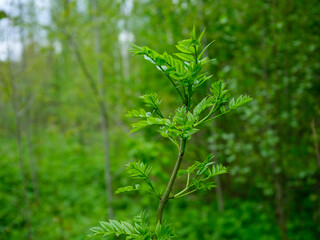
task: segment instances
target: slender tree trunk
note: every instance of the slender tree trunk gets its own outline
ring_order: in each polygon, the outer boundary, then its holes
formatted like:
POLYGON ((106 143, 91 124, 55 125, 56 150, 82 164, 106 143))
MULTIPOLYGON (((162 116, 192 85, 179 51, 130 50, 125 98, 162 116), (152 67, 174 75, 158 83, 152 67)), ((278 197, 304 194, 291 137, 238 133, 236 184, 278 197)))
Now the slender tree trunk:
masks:
MULTIPOLYGON (((276 159, 273 164, 274 174, 274 178, 276 194, 276 210, 281 231, 283 240, 287 240, 286 218, 285 214, 284 199, 284 177, 282 160, 283 152, 283 144, 281 140, 277 146, 278 156, 275 156, 276 159), (281 172, 275 172, 279 168, 281 172)), ((272 48, 273 58, 276 66, 280 65, 278 53, 277 34, 274 28, 275 28, 277 17, 277 2, 272 0, 271 13, 272 14, 271 21, 272 25, 271 32, 273 40, 273 44, 272 48)), ((278 107, 277 112, 282 112, 282 100, 281 98, 283 94, 280 90, 276 95, 277 107, 278 107)), ((282 139, 282 132, 283 128, 280 116, 279 114, 276 129, 279 138, 282 139)), ((275 71, 275 83, 278 84, 279 77, 277 71, 275 71)))
POLYGON ((110 147, 109 140, 109 133, 106 108, 104 100, 105 96, 104 87, 104 78, 102 61, 100 60, 101 50, 100 32, 98 19, 97 17, 98 9, 97 5, 96 0, 92 0, 93 16, 94 27, 95 47, 95 52, 97 56, 97 74, 99 93, 99 100, 101 119, 101 124, 104 141, 105 161, 105 180, 107 196, 108 212, 109 218, 113 218, 113 213, 112 202, 113 198, 112 187, 112 183, 110 167, 110 155, 109 151, 110 147))
MULTIPOLYGON (((215 178, 216 182, 216 186, 215 190, 217 197, 218 208, 219 212, 223 212, 224 210, 224 204, 223 191, 221 181, 221 179, 219 175, 218 174, 215 178)), ((205 17, 204 8, 205 10, 205 2, 202 0, 200 0, 198 5, 199 9, 199 16, 201 16, 202 27, 204 30, 205 26, 209 26, 206 18, 205 17)), ((210 143, 213 147, 214 148, 210 150, 215 150, 213 151, 215 154, 215 162, 219 161, 218 160, 218 154, 216 153, 215 146, 218 143, 214 142, 211 142, 213 143, 210 143)), ((202 44, 204 47, 207 46, 208 42, 208 40, 207 42, 206 32, 202 38, 202 44)), ((215 132, 216 127, 217 129, 216 123, 214 120, 211 125, 211 132, 215 132)), ((210 58, 207 51, 206 50, 202 57, 208 57, 210 58)))
MULTIPOLYGON (((12 74, 11 67, 11 63, 9 66, 11 94, 11 101, 14 112, 16 129, 15 130, 15 134, 17 146, 17 151, 20 171, 21 175, 22 186, 23 202, 24 200, 23 212, 25 220, 25 223, 27 231, 27 238, 30 240, 32 239, 32 234, 30 222, 30 205, 27 190, 27 185, 28 185, 26 176, 26 172, 23 154, 22 143, 22 125, 21 112, 19 108, 19 104, 18 97, 16 89, 16 84, 14 80, 14 76, 12 74)), ((9 58, 9 62, 10 64, 10 60, 9 58)))
MULTIPOLYGON (((39 204, 40 200, 39 194, 38 179, 36 163, 34 156, 32 140, 32 123, 33 125, 32 118, 32 113, 30 107, 31 106, 27 106, 25 110, 26 116, 26 125, 25 123, 27 145, 26 146, 28 154, 29 163, 33 193, 38 204, 39 204)), ((36 22, 35 17, 35 5, 33 0, 28 0, 27 13, 29 16, 32 20, 32 22, 36 22)), ((27 62, 25 54, 23 54, 22 59, 22 69, 21 74, 24 82, 29 80, 24 78, 24 73, 27 66, 27 62)), ((26 47, 25 40, 26 36, 23 36, 22 27, 20 27, 20 41, 23 47, 24 51, 26 47)), ((34 36, 33 27, 27 34, 32 43, 34 42, 34 36)), ((33 100, 32 97, 33 94, 31 89, 29 93, 31 99, 27 101, 30 103, 26 105, 32 105, 33 100)), ((22 4, 20 9, 22 17, 25 13, 23 13, 22 4)))
MULTIPOLYGON (((109 148, 110 148, 108 131, 109 133, 108 118, 105 101, 105 94, 103 88, 103 84, 104 80, 102 63, 100 59, 101 49, 100 36, 100 32, 97 25, 94 30, 95 38, 95 52, 97 55, 97 75, 98 81, 92 76, 85 62, 82 54, 71 34, 66 30, 64 26, 60 26, 62 31, 69 43, 72 47, 74 51, 76 58, 83 73, 85 77, 88 82, 97 102, 100 112, 101 124, 101 128, 104 140, 105 164, 105 180, 107 200, 108 210, 108 217, 111 218, 113 217, 113 211, 112 202, 113 198, 112 187, 112 181, 110 167, 110 157, 109 148)), ((97 10, 96 2, 92 0, 92 7, 95 13, 97 10)), ((96 12, 93 16, 93 20, 96 25, 97 23, 96 12)))
MULTIPOLYGON (((276 210, 280 227, 282 234, 282 238, 283 240, 287 240, 287 236, 286 231, 287 233, 286 226, 286 222, 284 206, 284 196, 282 182, 281 175, 276 173, 274 175, 275 181, 276 199, 276 210)), ((274 168, 277 168, 276 164, 275 166, 274 164, 274 168)))
POLYGON ((217 184, 216 191, 218 202, 218 210, 221 212, 225 211, 224 210, 224 202, 222 188, 220 176, 219 175, 215 177, 216 181, 216 186, 217 184))
MULTIPOLYGON (((284 195, 282 183, 283 183, 283 174, 275 171, 279 168, 283 169, 282 168, 281 158, 282 154, 282 145, 278 143, 279 156, 275 156, 277 159, 270 165, 273 170, 273 177, 275 192, 276 192, 275 197, 276 215, 278 219, 279 226, 282 234, 282 239, 285 240, 287 239, 286 221, 285 217, 284 200, 284 195)), ((273 27, 270 30, 270 26, 275 26, 276 10, 276 7, 273 1, 271 3, 267 0, 266 1, 263 10, 264 27, 262 31, 262 45, 263 53, 267 52, 267 39, 268 33, 274 41, 272 49, 273 55, 272 54, 273 61, 277 61, 277 51, 276 34, 273 27)), ((266 83, 267 90, 269 90, 271 81, 269 72, 269 68, 268 55, 266 55, 263 60, 262 64, 263 70, 263 76, 266 83)), ((277 127, 278 133, 279 135, 281 131, 281 124, 280 121, 277 127)), ((266 103, 270 105, 270 100, 268 94, 266 96, 266 103)), ((267 128, 272 128, 272 126, 268 125, 267 128)), ((280 101, 279 97, 277 100, 280 101)), ((279 108, 281 107, 279 104, 279 108)))
POLYGON ((26 173, 23 155, 22 146, 22 134, 21 119, 19 115, 18 117, 18 112, 16 108, 15 107, 15 112, 16 132, 16 137, 18 153, 20 171, 21 173, 22 186, 23 196, 25 204, 24 212, 26 224, 28 239, 31 240, 32 238, 32 234, 30 222, 30 205, 27 190, 27 184, 26 173))
POLYGON ((32 119, 30 115, 31 114, 30 111, 27 111, 27 120, 26 129, 27 127, 26 137, 28 152, 30 167, 31 178, 32 182, 33 192, 35 197, 38 204, 40 203, 39 187, 38 180, 38 175, 36 167, 36 162, 34 156, 33 146, 32 139, 32 119))
MULTIPOLYGON (((9 68, 9 73, 11 92, 11 100, 15 118, 15 123, 16 129, 15 133, 17 145, 17 150, 19 162, 19 166, 21 175, 22 187, 22 191, 24 202, 23 213, 24 213, 26 229, 27 229, 27 239, 32 240, 32 234, 30 222, 30 205, 27 188, 28 184, 25 164, 23 152, 22 140, 22 133, 23 125, 22 118, 24 111, 23 109, 20 109, 20 104, 21 98, 19 101, 19 96, 17 90, 17 86, 13 76, 10 56, 8 56, 9 68)), ((25 68, 26 63, 24 54, 25 46, 24 37, 24 33, 22 28, 20 25, 19 32, 20 42, 22 46, 22 57, 21 64, 22 64, 20 73, 23 77, 23 72, 25 68)), ((23 16, 23 7, 22 3, 18 0, 18 7, 20 16, 23 16)), ((8 53, 10 55, 9 50, 8 53)))
POLYGON ((320 220, 319 222, 320 214, 320 207, 319 203, 320 199, 320 152, 318 142, 318 137, 315 125, 315 120, 313 119, 311 123, 311 127, 314 140, 314 146, 316 154, 317 164, 318 170, 317 168, 316 179, 316 193, 317 197, 315 203, 315 211, 314 215, 315 223, 315 228, 316 238, 317 240, 320 239, 320 233, 319 228, 320 220))

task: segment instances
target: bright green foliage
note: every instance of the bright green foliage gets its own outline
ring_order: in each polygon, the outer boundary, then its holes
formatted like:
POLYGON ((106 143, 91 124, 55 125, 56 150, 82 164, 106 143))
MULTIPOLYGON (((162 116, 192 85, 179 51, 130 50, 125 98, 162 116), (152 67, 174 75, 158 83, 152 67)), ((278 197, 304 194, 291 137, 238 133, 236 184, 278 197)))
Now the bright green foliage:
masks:
POLYGON ((230 97, 230 91, 226 88, 226 84, 221 80, 213 83, 210 90, 212 94, 206 97, 191 110, 193 105, 192 98, 196 90, 204 83, 211 78, 208 74, 199 74, 203 66, 211 61, 207 57, 201 58, 204 52, 211 43, 209 44, 199 53, 199 48, 201 45, 201 39, 204 33, 203 31, 197 40, 193 32, 190 39, 182 40, 176 46, 180 53, 175 53, 176 58, 166 52, 160 54, 153 50, 147 47, 141 47, 134 45, 131 51, 136 55, 143 55, 147 60, 156 65, 159 70, 166 76, 176 89, 184 104, 175 111, 174 117, 164 117, 159 108, 161 101, 155 93, 151 94, 147 94, 141 97, 146 106, 152 108, 154 112, 161 118, 156 118, 149 114, 143 109, 131 111, 125 116, 144 119, 136 123, 133 123, 131 132, 137 131, 145 127, 158 124, 161 135, 170 139, 176 144, 178 139, 188 139, 200 129, 196 127, 212 118, 216 118, 225 114, 252 100, 249 96, 240 96, 236 101, 232 99, 229 104, 229 109, 224 109, 230 97), (210 109, 207 115, 201 118, 200 114, 210 107, 210 109), (221 114, 214 116, 212 115, 219 110, 221 114))
POLYGON ((114 220, 109 220, 109 222, 105 222, 101 221, 99 227, 95 227, 90 229, 91 233, 88 237, 89 238, 101 236, 104 237, 110 235, 117 235, 115 236, 125 235, 127 240, 131 239, 142 240, 147 240, 151 239, 152 235, 148 226, 146 222, 146 216, 144 212, 141 212, 139 215, 134 218, 134 226, 129 223, 122 221, 121 222, 114 220))
MULTIPOLYGON (((231 95, 226 83, 220 80, 212 83, 209 96, 205 97, 199 102, 194 102, 193 97, 197 89, 212 77, 204 73, 200 73, 203 66, 211 61, 207 57, 201 58, 206 50, 212 43, 208 44, 200 53, 201 41, 204 31, 201 34, 199 38, 196 38, 195 27, 191 34, 191 38, 179 42, 175 47, 181 52, 171 55, 166 52, 160 54, 153 50, 147 47, 141 47, 134 45, 131 51, 136 55, 143 55, 145 59, 155 65, 168 79, 176 90, 178 95, 182 101, 182 106, 180 106, 172 113, 167 116, 163 115, 160 108, 161 101, 156 93, 146 94, 140 97, 147 108, 151 109, 151 112, 142 108, 138 110, 132 110, 125 116, 137 119, 139 120, 131 125, 133 128, 130 133, 138 131, 147 126, 157 126, 160 133, 163 137, 168 138, 180 149, 178 160, 183 158, 186 141, 191 139, 192 135, 199 131, 202 124, 208 121, 221 116, 231 111, 252 100, 249 96, 240 96, 236 101, 233 99, 229 102, 231 95), (178 143, 180 140, 181 143, 180 148, 178 143)), ((214 177, 223 174, 227 172, 226 168, 219 164, 215 165, 213 161, 213 155, 210 154, 204 162, 197 162, 185 170, 180 170, 179 175, 187 174, 187 180, 185 188, 178 193, 165 194, 172 191, 172 186, 176 177, 178 172, 171 176, 172 181, 171 186, 167 188, 165 193, 161 196, 155 189, 149 178, 151 167, 141 161, 137 162, 132 162, 127 165, 127 171, 130 177, 134 179, 141 179, 147 184, 148 188, 142 187, 138 184, 132 186, 128 186, 118 189, 117 193, 140 190, 150 192, 160 199, 160 206, 162 201, 166 203, 169 199, 175 199, 180 198, 199 190, 207 190, 216 187, 214 177)), ((149 230, 144 234, 136 230, 128 223, 111 220, 107 223, 100 223, 101 227, 90 229, 94 236, 100 235, 104 236, 114 234, 118 236, 122 234, 127 235, 127 239, 153 239, 154 235, 163 240, 171 239, 174 235, 170 227, 163 225, 161 217, 157 222, 155 230, 150 232, 149 230)))
POLYGON ((201 189, 209 190, 214 187, 216 187, 214 179, 215 176, 227 173, 227 169, 223 166, 219 164, 214 165, 213 159, 213 155, 211 154, 202 162, 197 162, 185 170, 181 170, 178 172, 178 176, 187 175, 187 181, 185 189, 178 193, 173 195, 173 198, 179 198, 187 195, 201 189))
POLYGON ((147 222, 147 216, 145 212, 141 212, 139 215, 134 218, 134 223, 133 225, 127 222, 122 221, 110 220, 107 222, 100 221, 100 226, 96 227, 90 229, 91 233, 89 234, 87 239, 98 237, 105 237, 111 235, 119 236, 123 235, 126 236, 126 240, 134 239, 137 240, 149 240, 153 239, 164 240, 171 240, 175 235, 172 230, 171 226, 165 223, 161 225, 161 224, 156 225, 154 229, 150 227, 147 222))
POLYGON ((200 87, 204 83, 211 77, 204 74, 198 75, 204 65, 212 61, 207 58, 201 58, 204 52, 211 43, 209 44, 199 53, 199 48, 201 45, 201 39, 203 35, 204 30, 198 39, 195 38, 195 35, 191 34, 191 37, 192 38, 180 41, 176 46, 180 53, 175 53, 176 58, 166 52, 160 54, 153 50, 147 47, 140 47, 136 45, 133 45, 134 48, 131 51, 136 55, 143 55, 147 60, 156 65, 159 70, 162 71, 174 86, 182 99, 188 107, 188 111, 191 108, 190 101, 196 89, 200 87))
POLYGON ((153 94, 146 94, 140 97, 143 101, 145 104, 145 106, 152 108, 155 113, 159 115, 159 116, 163 118, 163 116, 160 111, 159 108, 161 101, 158 97, 156 93, 151 93, 153 94))
POLYGON ((152 117, 152 113, 150 112, 145 112, 145 110, 144 109, 141 109, 137 110, 133 110, 129 111, 129 113, 125 116, 129 117, 134 118, 147 118, 152 117))
POLYGON ((151 167, 146 164, 142 162, 130 162, 127 166, 127 171, 130 177, 134 179, 141 179, 145 181, 145 182, 149 188, 147 188, 141 187, 138 183, 134 186, 129 186, 121 188, 120 188, 115 192, 118 193, 130 191, 140 190, 148 192, 149 192, 156 195, 154 196, 159 196, 154 187, 148 176, 149 176, 151 169, 151 167))
POLYGON ((169 225, 166 223, 160 224, 158 223, 155 229, 155 233, 157 237, 157 239, 162 240, 169 240, 175 237, 176 235, 174 233, 172 227, 171 229, 171 225, 169 225))

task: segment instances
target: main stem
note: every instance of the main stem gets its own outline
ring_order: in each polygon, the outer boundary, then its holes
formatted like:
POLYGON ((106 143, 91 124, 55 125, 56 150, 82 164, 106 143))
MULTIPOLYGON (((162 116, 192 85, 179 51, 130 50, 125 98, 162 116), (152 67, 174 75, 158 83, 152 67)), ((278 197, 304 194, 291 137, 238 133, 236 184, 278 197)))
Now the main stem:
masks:
POLYGON ((186 139, 182 139, 180 143, 179 153, 178 156, 174 169, 172 173, 169 181, 164 194, 160 200, 158 207, 157 214, 157 224, 159 221, 161 225, 162 222, 162 215, 165 207, 169 199, 170 194, 172 190, 173 185, 177 176, 178 171, 182 162, 185 150, 186 143, 186 139))

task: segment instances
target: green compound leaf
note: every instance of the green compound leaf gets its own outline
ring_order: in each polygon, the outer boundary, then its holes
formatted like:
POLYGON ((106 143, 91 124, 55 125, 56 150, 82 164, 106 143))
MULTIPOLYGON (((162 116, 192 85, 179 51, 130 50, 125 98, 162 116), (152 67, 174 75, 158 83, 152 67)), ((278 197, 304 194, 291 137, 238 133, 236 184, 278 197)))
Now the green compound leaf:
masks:
POLYGON ((145 105, 145 106, 150 107, 156 109, 160 106, 161 101, 158 97, 156 93, 148 93, 150 94, 146 94, 140 97, 143 101, 145 105))
POLYGON ((241 94, 241 96, 237 98, 237 99, 236 101, 233 97, 230 101, 229 104, 229 109, 230 111, 235 109, 243 105, 252 100, 252 98, 246 95, 242 96, 241 94))
POLYGON ((146 216, 144 212, 141 212, 139 215, 134 218, 134 225, 124 221, 119 221, 111 219, 107 222, 101 221, 99 227, 94 227, 90 229, 90 232, 86 239, 94 238, 98 237, 101 238, 105 236, 114 235, 118 237, 122 235, 126 236, 126 239, 145 240, 149 239, 150 240, 152 239, 153 234, 146 222, 146 216))
POLYGON ((189 54, 185 53, 175 53, 175 55, 184 61, 193 62, 195 62, 195 60, 193 56, 189 54))
POLYGON ((178 172, 178 176, 187 175, 187 183, 185 189, 174 195, 174 198, 180 198, 202 189, 208 190, 214 187, 216 187, 214 178, 215 176, 227 173, 227 169, 223 166, 218 164, 215 165, 213 161, 212 162, 213 156, 211 153, 204 162, 197 162, 189 167, 185 170, 181 170, 178 172), (192 179, 192 181, 189 180, 192 179))
POLYGON ((142 190, 147 191, 153 194, 159 198, 159 194, 156 191, 150 179, 149 180, 149 175, 151 171, 152 168, 147 164, 146 164, 141 161, 136 161, 138 162, 131 162, 127 164, 127 171, 130 177, 134 179, 142 179, 146 183, 150 190, 147 190, 140 187, 140 185, 136 185, 135 188, 126 187, 125 189, 120 189, 123 190, 127 190, 131 191, 138 190, 142 190))

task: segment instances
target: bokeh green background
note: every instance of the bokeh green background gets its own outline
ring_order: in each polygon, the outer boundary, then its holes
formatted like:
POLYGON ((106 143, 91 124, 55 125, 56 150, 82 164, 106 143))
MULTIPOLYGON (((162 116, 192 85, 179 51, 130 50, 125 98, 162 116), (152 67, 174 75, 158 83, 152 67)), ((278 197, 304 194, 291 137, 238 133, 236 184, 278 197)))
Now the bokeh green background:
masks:
MULTIPOLYGON (((196 160, 200 161, 213 151, 216 161, 228 167, 229 173, 217 179, 218 188, 169 203, 164 217, 172 223, 180 239, 192 240, 213 239, 268 240, 285 239, 308 240, 319 239, 320 163, 319 149, 320 139, 320 77, 319 47, 320 39, 320 5, 318 0, 263 0, 248 1, 226 0, 97 0, 97 11, 92 10, 92 0, 51 0, 39 8, 39 1, 25 0, 13 0, 2 3, 0 38, 2 49, 0 64, 0 239, 8 240, 31 239, 51 240, 63 239, 72 240, 85 238, 90 227, 97 225, 98 221, 107 219, 107 204, 104 175, 104 142, 100 124, 99 107, 76 54, 80 53, 91 76, 97 81, 97 62, 102 61, 104 80, 97 88, 106 90, 102 101, 106 104, 109 127, 111 172, 113 191, 130 183, 123 166, 131 160, 141 160, 151 164, 156 185, 164 188, 177 154, 171 143, 160 137, 153 128, 128 136, 130 120, 123 118, 127 111, 141 104, 138 97, 144 93, 156 91, 163 100, 162 105, 166 114, 172 111, 180 102, 169 82, 154 66, 140 57, 132 57, 128 51, 130 42, 162 51, 175 52, 175 42, 189 37, 189 33, 195 23, 198 33, 206 28, 203 44, 216 40, 208 51, 208 57, 218 59, 204 70, 214 75, 213 80, 222 79, 228 83, 234 96, 249 93, 255 101, 205 127, 204 131, 196 135, 188 146, 184 167, 196 160), (23 50, 18 57, 9 48, 14 41, 23 50), (97 28, 100 34, 101 54, 95 52, 97 28), (66 36, 66 32, 71 35, 71 41, 66 36)), ((153 222, 157 203, 148 195, 131 193, 115 195, 112 204, 115 219, 129 220, 143 209, 147 209, 153 222)), ((200 94, 206 95, 209 84, 200 89, 200 94)), ((177 181, 177 187, 183 186, 183 181, 177 181)))

